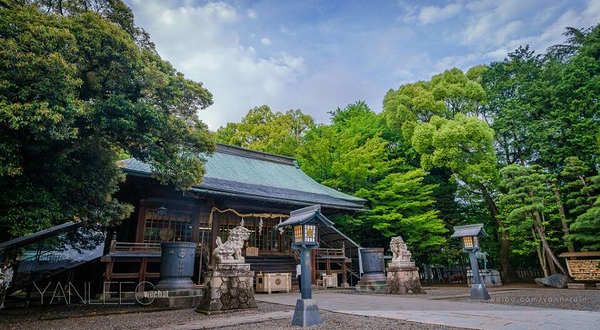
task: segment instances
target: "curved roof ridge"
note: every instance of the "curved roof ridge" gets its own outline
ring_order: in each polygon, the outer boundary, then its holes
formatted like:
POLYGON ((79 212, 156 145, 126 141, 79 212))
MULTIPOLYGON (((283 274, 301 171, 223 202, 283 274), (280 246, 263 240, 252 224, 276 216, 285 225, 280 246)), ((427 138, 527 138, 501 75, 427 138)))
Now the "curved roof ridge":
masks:
POLYGON ((220 153, 229 154, 242 157, 262 160, 275 162, 293 166, 298 166, 296 158, 291 157, 282 155, 255 150, 227 144, 217 143, 215 151, 220 153))

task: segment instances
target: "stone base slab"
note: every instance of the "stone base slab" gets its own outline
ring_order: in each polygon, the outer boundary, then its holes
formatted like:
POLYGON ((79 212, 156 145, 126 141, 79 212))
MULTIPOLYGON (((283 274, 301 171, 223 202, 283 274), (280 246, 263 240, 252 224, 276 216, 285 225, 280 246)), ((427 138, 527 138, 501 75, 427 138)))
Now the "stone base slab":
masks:
POLYGON ((471 287, 471 294, 470 299, 477 300, 490 300, 491 298, 489 294, 485 285, 486 284, 473 284, 471 287))
POLYGON ((203 296, 196 311, 208 314, 231 310, 258 308, 254 296, 253 282, 254 278, 254 272, 250 270, 250 264, 217 264, 215 268, 208 273, 205 282, 203 296))
POLYGON ((193 308, 198 306, 202 297, 202 290, 175 290, 173 291, 150 291, 144 292, 144 296, 143 303, 156 308, 170 308, 174 309, 193 308))
POLYGON ((419 268, 413 265, 391 265, 387 272, 387 284, 386 293, 391 294, 404 294, 425 293, 421 285, 418 269, 419 268))
POLYGON ((356 285, 356 290, 359 291, 373 292, 380 293, 385 293, 386 291, 386 281, 376 281, 366 280, 368 281, 360 280, 356 285))
POLYGON ((596 287, 599 291, 600 289, 600 283, 596 283, 596 287))
POLYGON ((319 325, 323 323, 316 301, 317 300, 311 299, 297 299, 296 305, 293 317, 291 322, 292 326, 309 327, 315 325, 319 325))
POLYGON ((567 287, 570 289, 574 289, 585 290, 585 287, 586 289, 585 283, 567 283, 567 287))

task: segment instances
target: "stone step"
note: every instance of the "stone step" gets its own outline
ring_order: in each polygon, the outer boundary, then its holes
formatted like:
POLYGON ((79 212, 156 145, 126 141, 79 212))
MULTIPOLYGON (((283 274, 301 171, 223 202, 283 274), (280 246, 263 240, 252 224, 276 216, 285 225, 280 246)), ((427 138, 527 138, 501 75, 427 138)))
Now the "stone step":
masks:
POLYGON ((148 298, 144 298, 144 304, 147 304, 152 307, 157 308, 182 309, 189 308, 193 308, 197 307, 200 303, 202 296, 200 295, 192 295, 188 296, 172 296, 168 297, 148 298))

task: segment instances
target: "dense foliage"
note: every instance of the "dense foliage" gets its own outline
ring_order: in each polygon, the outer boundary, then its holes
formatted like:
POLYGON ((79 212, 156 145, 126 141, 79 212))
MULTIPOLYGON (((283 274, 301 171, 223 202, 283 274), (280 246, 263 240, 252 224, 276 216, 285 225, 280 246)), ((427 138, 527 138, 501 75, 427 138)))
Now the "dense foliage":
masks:
POLYGON ((383 111, 378 115, 360 101, 332 111, 330 124, 315 124, 298 110, 293 111, 295 118, 303 118, 302 130, 290 131, 290 125, 280 123, 281 113, 274 114, 265 106, 251 110, 241 123, 231 123, 219 130, 219 141, 295 156, 307 174, 325 185, 367 199, 367 212, 335 217, 336 224, 365 246, 386 246, 390 236, 402 235, 409 244, 418 261, 451 264, 460 258, 459 244, 448 239, 452 226, 483 221, 493 240, 483 240, 484 247, 504 272, 510 276, 514 268, 533 267, 535 263, 548 274, 566 270, 556 255, 565 250, 596 250, 600 248, 600 158, 600 26, 582 30, 567 28, 567 43, 551 47, 546 54, 537 55, 526 46, 517 48, 502 61, 474 67, 465 72, 454 67, 425 81, 403 85, 388 92, 383 101, 383 111), (265 111, 258 117, 271 119, 256 121, 257 114, 265 111), (294 142, 283 145, 292 136, 294 142))
POLYGON ((214 147, 208 128, 197 118, 197 111, 211 105, 212 96, 201 84, 188 80, 157 54, 145 33, 133 25, 133 17, 129 8, 118 0, 90 0, 86 1, 3 1, 0 7, 0 192, 0 240, 22 235, 68 221, 80 221, 105 224, 121 220, 129 214, 131 207, 111 198, 123 176, 116 163, 120 155, 129 155, 152 164, 157 179, 183 189, 201 180, 204 170, 199 154, 212 151, 214 147))

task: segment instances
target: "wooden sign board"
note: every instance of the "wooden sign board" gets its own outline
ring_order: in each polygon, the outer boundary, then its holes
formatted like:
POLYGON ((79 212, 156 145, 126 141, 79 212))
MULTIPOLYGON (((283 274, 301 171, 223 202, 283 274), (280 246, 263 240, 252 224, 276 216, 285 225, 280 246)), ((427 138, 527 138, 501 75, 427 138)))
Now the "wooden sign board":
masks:
POLYGON ((567 260, 567 264, 569 273, 574 280, 579 281, 600 281, 600 259, 593 259, 589 260, 567 260))

